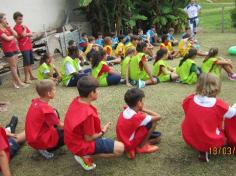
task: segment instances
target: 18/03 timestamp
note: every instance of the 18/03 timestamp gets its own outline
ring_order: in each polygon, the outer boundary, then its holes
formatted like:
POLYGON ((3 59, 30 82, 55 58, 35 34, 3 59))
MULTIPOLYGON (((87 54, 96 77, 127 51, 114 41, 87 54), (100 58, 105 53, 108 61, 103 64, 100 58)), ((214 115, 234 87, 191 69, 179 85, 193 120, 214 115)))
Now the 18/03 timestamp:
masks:
POLYGON ((234 147, 224 146, 226 147, 222 147, 220 148, 214 147, 210 148, 209 153, 209 154, 214 155, 235 155, 236 153, 236 148, 234 147))

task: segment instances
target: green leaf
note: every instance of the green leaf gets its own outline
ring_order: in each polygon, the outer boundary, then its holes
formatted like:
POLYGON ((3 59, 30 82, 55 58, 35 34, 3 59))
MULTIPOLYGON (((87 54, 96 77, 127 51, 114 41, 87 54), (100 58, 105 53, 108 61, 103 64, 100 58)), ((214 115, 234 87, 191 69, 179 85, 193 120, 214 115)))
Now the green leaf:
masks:
POLYGON ((92 1, 93 0, 79 0, 79 4, 81 7, 85 7, 89 5, 92 1))

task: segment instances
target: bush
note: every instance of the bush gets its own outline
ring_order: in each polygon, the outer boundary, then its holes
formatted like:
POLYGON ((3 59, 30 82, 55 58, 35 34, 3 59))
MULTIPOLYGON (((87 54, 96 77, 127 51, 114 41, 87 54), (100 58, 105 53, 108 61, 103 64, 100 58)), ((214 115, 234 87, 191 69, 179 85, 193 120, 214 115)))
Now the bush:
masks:
POLYGON ((236 8, 234 8, 231 12, 232 25, 235 29, 236 27, 236 8))

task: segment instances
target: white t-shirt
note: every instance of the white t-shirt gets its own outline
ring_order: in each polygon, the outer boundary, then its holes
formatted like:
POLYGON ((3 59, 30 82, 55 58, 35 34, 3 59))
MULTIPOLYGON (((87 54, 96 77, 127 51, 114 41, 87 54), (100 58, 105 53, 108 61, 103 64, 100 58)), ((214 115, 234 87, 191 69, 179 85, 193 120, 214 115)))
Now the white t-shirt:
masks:
POLYGON ((202 7, 198 4, 191 4, 187 5, 184 9, 184 10, 188 15, 189 18, 193 18, 198 16, 199 11, 201 8, 202 7))

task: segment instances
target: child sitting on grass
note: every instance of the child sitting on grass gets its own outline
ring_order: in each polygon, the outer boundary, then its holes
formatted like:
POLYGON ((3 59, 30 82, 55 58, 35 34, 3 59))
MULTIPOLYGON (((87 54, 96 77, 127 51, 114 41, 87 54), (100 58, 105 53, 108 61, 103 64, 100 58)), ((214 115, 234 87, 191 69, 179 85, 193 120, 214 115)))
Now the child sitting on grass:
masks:
POLYGON ((85 77, 81 78, 78 82, 77 88, 80 96, 77 97, 73 100, 68 109, 65 118, 65 143, 69 151, 73 154, 76 161, 86 170, 92 170, 96 168, 96 164, 92 160, 93 157, 102 157, 106 158, 111 157, 117 157, 122 155, 124 151, 124 145, 120 142, 107 138, 102 138, 107 132, 109 128, 111 123, 107 123, 102 129, 100 119, 98 115, 97 110, 92 104, 92 102, 96 101, 98 97, 98 84, 97 80, 90 76, 85 77))
POLYGON ((91 69, 90 68, 83 70, 82 71, 81 64, 81 59, 78 59, 82 57, 80 51, 76 48, 78 47, 70 47, 72 48, 68 48, 68 55, 64 60, 61 68, 62 76, 62 82, 64 86, 69 87, 73 87, 77 86, 77 84, 78 80, 82 77, 90 74, 91 73, 91 69))
POLYGON ((51 99, 54 99, 56 91, 55 83, 51 79, 48 79, 40 81, 36 84, 36 90, 40 98, 33 99, 26 116, 25 126, 26 140, 29 146, 38 151, 41 155, 47 159, 50 159, 54 157, 54 153, 51 153, 64 145, 64 135, 63 128, 64 124, 60 120, 56 110, 48 104, 51 99))
POLYGON ((227 74, 229 79, 232 80, 236 80, 236 75, 233 69, 232 61, 228 59, 225 59, 221 57, 217 57, 218 53, 218 48, 211 48, 208 53, 208 54, 204 60, 202 64, 202 72, 205 73, 211 73, 219 77, 221 76, 221 72, 222 68, 224 69, 227 74))
POLYGON ((160 132, 154 132, 158 122, 161 118, 159 114, 148 109, 144 108, 144 98, 145 96, 143 91, 137 88, 133 88, 128 90, 125 94, 124 99, 128 107, 124 111, 120 113, 117 124, 116 129, 117 139, 123 143, 124 143, 127 154, 130 159, 135 159, 135 152, 140 153, 152 153, 158 151, 159 147, 150 144, 157 144, 160 140, 160 132))
POLYGON ((197 54, 197 50, 195 48, 191 48, 188 53, 188 54, 184 56, 182 60, 180 62, 177 68, 176 67, 176 71, 179 76, 180 82, 186 84, 194 84, 196 83, 198 78, 201 73, 201 69, 197 66, 194 60, 196 58, 197 54))
POLYGON ((158 78, 152 76, 152 74, 151 70, 148 65, 147 60, 145 53, 145 52, 147 48, 147 44, 144 42, 140 42, 139 44, 138 42, 137 49, 136 47, 138 53, 130 59, 130 61, 128 67, 127 74, 129 74, 129 78, 132 83, 132 84, 136 84, 138 88, 144 88, 146 84, 147 85, 151 85, 156 84, 159 82, 158 78))
POLYGON ((175 31, 174 28, 169 28, 167 35, 167 39, 171 42, 172 46, 177 46, 178 44, 178 40, 175 39, 173 35, 175 31))
POLYGON ((146 42, 148 46, 147 47, 147 51, 146 52, 149 56, 153 58, 153 49, 154 47, 153 46, 147 38, 147 36, 143 34, 143 31, 140 27, 138 30, 138 34, 140 41, 146 42))
POLYGON ((214 149, 218 149, 222 147, 226 144, 226 139, 222 125, 224 118, 226 119, 234 117, 236 114, 236 109, 235 105, 231 107, 221 99, 216 98, 220 92, 221 88, 221 83, 219 78, 209 73, 205 74, 203 73, 199 78, 196 87, 196 93, 189 96, 184 99, 182 106, 184 110, 185 115, 184 119, 182 123, 182 132, 183 138, 187 144, 197 151, 199 152, 199 160, 209 162, 208 154, 214 149))
POLYGON ((104 41, 103 36, 101 32, 98 32, 97 36, 98 36, 95 42, 96 44, 102 47, 104 46, 104 41))
POLYGON ((125 43, 125 38, 124 37, 126 36, 122 35, 120 35, 118 36, 119 42, 115 50, 115 54, 117 58, 121 58, 121 59, 125 57, 125 46, 124 41, 125 43))
POLYGON ((153 66, 153 75, 157 77, 158 78, 160 82, 165 82, 176 81, 178 79, 178 75, 176 74, 175 69, 174 69, 167 64, 165 60, 169 59, 168 58, 168 50, 165 48, 163 48, 157 51, 155 60, 153 66))
POLYGON ((121 58, 119 57, 117 58, 113 56, 112 41, 111 37, 105 37, 104 40, 104 48, 103 48, 106 54, 107 62, 111 64, 119 64, 121 60, 121 58))
POLYGON ((91 63, 92 69, 92 76, 99 81, 99 86, 103 87, 106 86, 116 85, 120 83, 121 78, 120 73, 117 72, 113 67, 109 67, 106 61, 106 53, 102 50, 99 51, 94 53, 92 57, 91 63))
POLYGON ((11 119, 10 125, 11 128, 3 128, 0 122, 0 175, 3 174, 3 176, 11 176, 10 168, 9 165, 10 159, 12 159, 17 153, 21 147, 21 146, 25 141, 25 132, 22 132, 18 134, 15 134, 15 130, 17 123, 11 123, 12 122, 13 122, 11 119))
POLYGON ((125 55, 127 56, 123 59, 122 60, 120 66, 121 64, 121 80, 122 78, 121 82, 124 83, 122 82, 126 83, 127 86, 132 87, 132 85, 130 85, 129 80, 129 74, 127 73, 128 69, 128 66, 131 59, 136 53, 136 49, 135 47, 132 47, 128 48, 125 55))
POLYGON ((57 68, 55 67, 54 62, 54 58, 52 54, 47 53, 43 55, 42 54, 40 61, 38 71, 38 80, 48 79, 52 79, 53 81, 58 82, 61 80, 61 74, 57 68))
POLYGON ((168 39, 168 35, 163 35, 162 38, 162 42, 160 46, 160 50, 162 48, 166 48, 168 51, 168 59, 172 60, 174 58, 179 56, 179 52, 178 51, 174 51, 173 46, 172 48, 172 44, 168 39))

